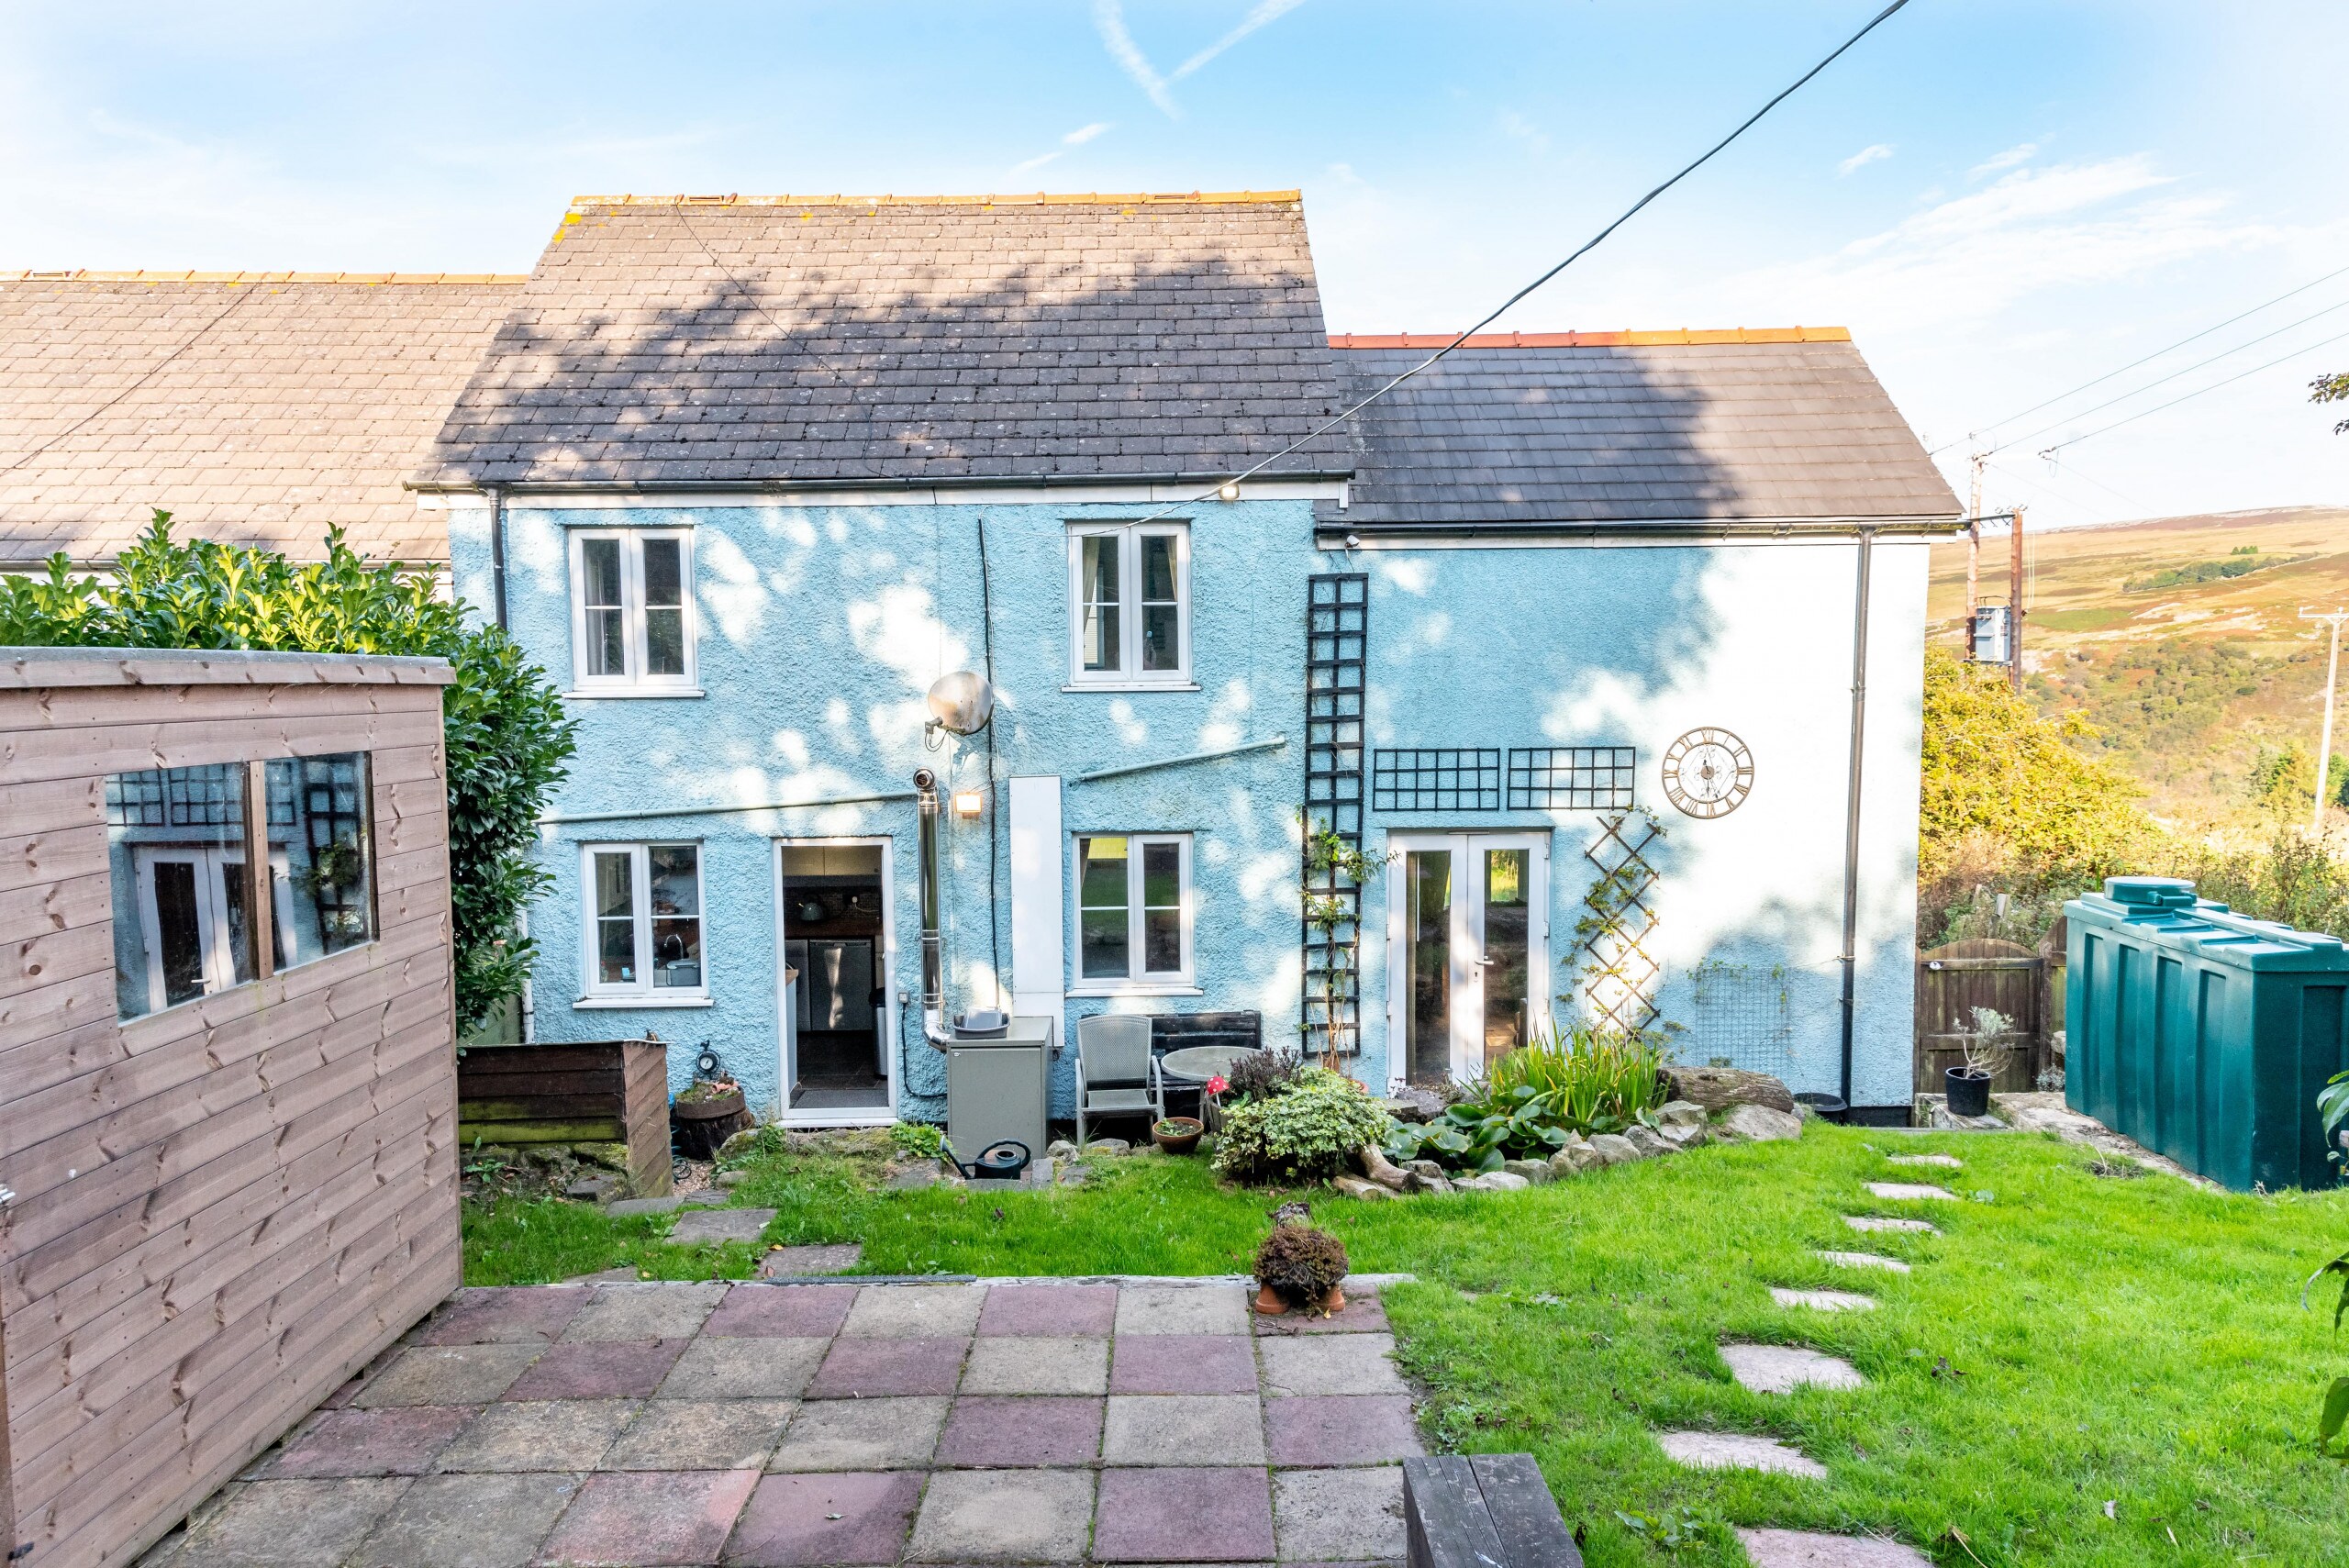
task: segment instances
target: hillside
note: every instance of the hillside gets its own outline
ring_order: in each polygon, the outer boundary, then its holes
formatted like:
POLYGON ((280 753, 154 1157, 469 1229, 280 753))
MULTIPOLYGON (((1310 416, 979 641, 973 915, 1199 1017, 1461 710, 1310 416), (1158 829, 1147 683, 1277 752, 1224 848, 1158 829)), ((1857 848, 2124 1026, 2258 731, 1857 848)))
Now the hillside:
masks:
MULTIPOLYGON (((2102 732, 2094 748, 2146 784, 2150 808, 2170 819, 2215 824, 2255 815, 2254 777, 2273 778, 2275 756, 2295 743, 2312 758, 2320 732, 2325 652, 2324 628, 2298 618, 2300 607, 2349 607, 2349 507, 2309 507, 2166 518, 2026 536, 2025 663, 2030 695, 2043 712, 2077 711, 2102 732)), ((1966 550, 1962 540, 1933 547, 1928 635, 1962 645, 1966 550)), ((1983 539, 1980 577, 1986 603, 2005 599, 2009 542, 2002 533, 1983 539)), ((2335 752, 2349 751, 2349 712, 2335 735, 2335 752)), ((2349 782, 2349 770, 2335 769, 2334 784, 2349 782)))

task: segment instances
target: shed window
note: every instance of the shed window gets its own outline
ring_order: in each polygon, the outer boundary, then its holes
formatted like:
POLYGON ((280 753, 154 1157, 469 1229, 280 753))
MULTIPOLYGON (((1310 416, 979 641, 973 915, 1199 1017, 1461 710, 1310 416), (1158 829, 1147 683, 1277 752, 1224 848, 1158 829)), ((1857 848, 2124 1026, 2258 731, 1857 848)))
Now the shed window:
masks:
POLYGON ((130 773, 108 777, 106 790, 118 1014, 128 1019, 177 1006, 374 940, 377 933, 368 759, 362 752, 130 773), (250 832, 265 834, 268 898, 264 907, 249 875, 250 832), (258 794, 263 808, 257 825, 251 808, 258 794), (256 949, 266 945, 267 962, 256 965, 256 949))
POLYGON ((584 692, 655 692, 690 690, 694 680, 694 632, 691 598, 691 535, 685 530, 577 530, 571 539, 575 686, 584 692))
POLYGON ((589 845, 584 849, 586 995, 592 997, 638 996, 660 1002, 707 996, 704 962, 699 845, 693 843, 589 845))
POLYGON ((1110 989, 1189 984, 1192 969, 1190 840, 1187 835, 1086 836, 1078 838, 1077 981, 1081 988, 1110 989))
POLYGON ((1071 684, 1121 686, 1190 684, 1191 673, 1187 526, 1178 523, 1148 525, 1074 525, 1070 534, 1071 684))

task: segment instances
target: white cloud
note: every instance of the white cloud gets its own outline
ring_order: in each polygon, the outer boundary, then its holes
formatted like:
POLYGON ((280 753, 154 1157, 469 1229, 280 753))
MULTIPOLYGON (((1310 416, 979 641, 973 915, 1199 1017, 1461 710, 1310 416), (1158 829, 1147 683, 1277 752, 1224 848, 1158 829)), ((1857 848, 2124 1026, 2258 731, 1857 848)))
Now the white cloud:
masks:
POLYGON ((1548 152, 1551 140, 1538 126, 1514 110, 1503 109, 1498 114, 1498 127, 1506 136, 1521 142, 1537 154, 1548 152))
POLYGON ((1035 171, 1052 163, 1063 155, 1061 150, 1056 150, 1025 161, 1013 166, 1008 172, 1009 176, 1019 176, 1035 171))
POLYGON ((1839 162, 1837 166, 1839 176, 1847 176, 1869 163, 1889 159, 1894 155, 1895 149, 1891 144, 1876 143, 1866 147, 1839 162))
POLYGON ((1171 80, 1180 80, 1192 74, 1250 34, 1275 20, 1302 4, 1304 0, 1259 0, 1241 23, 1214 43, 1187 59, 1172 72, 1171 80))
POLYGON ((1813 322, 1865 320, 1876 329, 1909 329, 1985 319, 2033 293, 2066 285, 2115 283, 2183 258, 2275 243, 2283 234, 2270 226, 2225 223, 2223 197, 2165 194, 2173 180, 2155 172, 2149 156, 2136 155, 2086 164, 2017 170, 1983 189, 1929 206, 1887 230, 1857 239, 1829 254, 1730 279, 1721 302, 1748 318, 1813 322))
POLYGON ((1096 0, 1095 19, 1097 29, 1112 58, 1169 118, 1180 118, 1180 111, 1171 95, 1166 81, 1156 72, 1131 37, 1123 18, 1120 0, 1096 0))
POLYGON ((2039 143, 2022 143, 2009 148, 1974 166, 1968 172, 1968 179, 1979 179, 1990 174, 2025 163, 2039 150, 2039 143))

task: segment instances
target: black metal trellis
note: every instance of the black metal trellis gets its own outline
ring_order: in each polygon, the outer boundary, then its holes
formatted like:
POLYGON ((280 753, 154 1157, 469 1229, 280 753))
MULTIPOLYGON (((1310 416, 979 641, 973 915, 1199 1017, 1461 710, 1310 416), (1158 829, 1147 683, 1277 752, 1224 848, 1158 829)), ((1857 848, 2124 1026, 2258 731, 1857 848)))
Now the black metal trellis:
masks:
POLYGON ((1510 809, 1570 809, 1630 810, 1635 806, 1636 751, 1633 747, 1592 746, 1511 749, 1508 753, 1507 795, 1510 809))
MULTIPOLYGON (((1367 625, 1367 573, 1318 573, 1308 578, 1305 780, 1305 825, 1308 838, 1326 828, 1353 848, 1361 846, 1364 805, 1363 752, 1367 625)), ((1360 886, 1327 870, 1315 872, 1308 845, 1302 881, 1307 917, 1301 923, 1304 1048, 1309 1052, 1358 1051, 1360 1042, 1358 972, 1360 886), (1310 917, 1317 908, 1338 915, 1318 922, 1310 917)))
POLYGON ((1373 808, 1379 811, 1499 811, 1502 804, 1502 752, 1497 749, 1463 748, 1380 749, 1374 753, 1371 784, 1373 808))
POLYGON ((1659 923, 1650 899, 1660 874, 1644 854, 1662 834, 1653 821, 1626 814, 1602 819, 1600 835, 1584 852, 1600 874, 1586 900, 1592 911, 1584 923, 1582 990, 1594 1020, 1632 1033, 1647 1029, 1660 1014, 1654 996, 1660 966, 1642 945, 1659 923))

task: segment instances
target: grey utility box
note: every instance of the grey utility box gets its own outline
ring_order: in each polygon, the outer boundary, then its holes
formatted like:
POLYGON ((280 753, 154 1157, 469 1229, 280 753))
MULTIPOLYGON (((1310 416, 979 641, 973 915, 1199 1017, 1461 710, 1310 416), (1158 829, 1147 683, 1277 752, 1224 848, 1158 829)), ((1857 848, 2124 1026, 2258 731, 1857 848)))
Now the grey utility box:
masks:
POLYGON ((1008 1140, 1026 1145, 1032 1160, 1041 1161, 1046 1149, 1051 1057, 1054 1055, 1055 1020, 1046 1016, 1014 1017, 1002 1038, 957 1040, 947 1048, 948 1141, 957 1158, 970 1162, 988 1145, 1008 1140))

